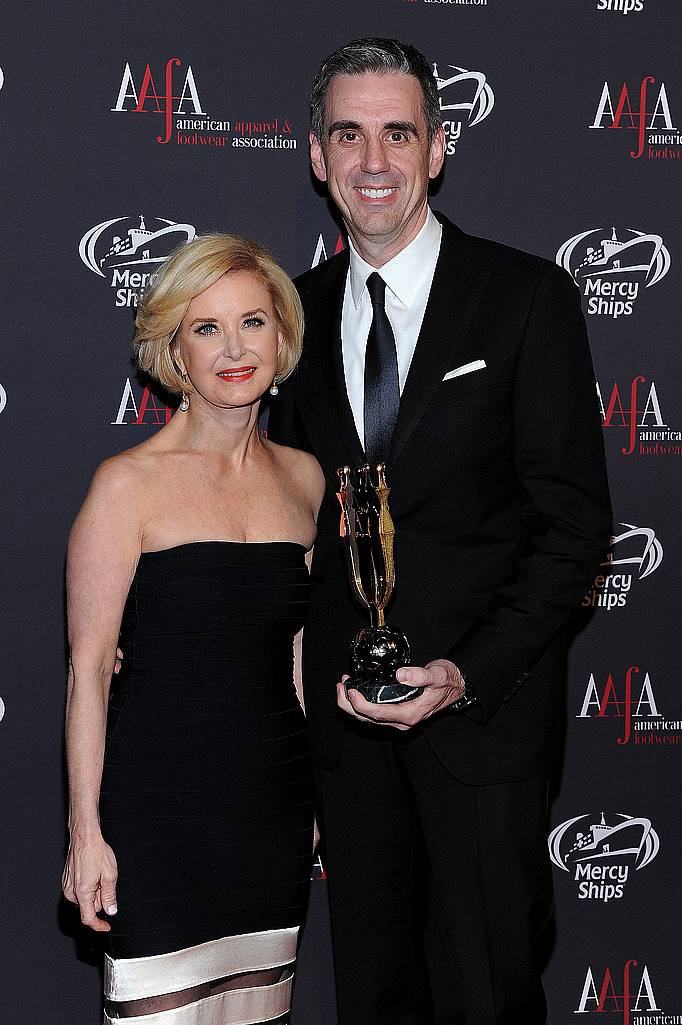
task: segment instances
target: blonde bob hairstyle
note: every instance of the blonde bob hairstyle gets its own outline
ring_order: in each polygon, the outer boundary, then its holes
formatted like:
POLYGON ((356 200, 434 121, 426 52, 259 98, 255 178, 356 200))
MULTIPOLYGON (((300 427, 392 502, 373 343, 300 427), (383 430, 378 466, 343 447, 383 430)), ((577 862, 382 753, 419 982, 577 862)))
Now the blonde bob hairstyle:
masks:
POLYGON ((139 301, 135 322, 136 328, 133 344, 139 367, 163 385, 169 392, 178 394, 189 390, 174 357, 175 340, 178 329, 192 299, 214 284, 225 274, 236 271, 249 271, 268 289, 283 342, 279 356, 275 382, 280 383, 292 373, 301 355, 303 328, 303 311, 298 293, 290 278, 263 247, 253 241, 227 234, 216 233, 199 236, 175 249, 152 279, 139 301))

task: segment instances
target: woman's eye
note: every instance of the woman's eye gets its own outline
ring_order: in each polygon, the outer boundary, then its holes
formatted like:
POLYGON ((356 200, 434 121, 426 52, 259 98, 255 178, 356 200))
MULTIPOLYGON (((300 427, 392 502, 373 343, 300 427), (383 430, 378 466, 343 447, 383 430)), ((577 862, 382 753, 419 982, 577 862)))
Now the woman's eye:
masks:
POLYGON ((265 323, 260 317, 255 316, 244 319, 244 326, 251 327, 256 327, 261 326, 265 323))
POLYGON ((214 333, 217 329, 217 325, 213 323, 207 323, 197 326, 196 333, 203 335, 209 335, 214 333))

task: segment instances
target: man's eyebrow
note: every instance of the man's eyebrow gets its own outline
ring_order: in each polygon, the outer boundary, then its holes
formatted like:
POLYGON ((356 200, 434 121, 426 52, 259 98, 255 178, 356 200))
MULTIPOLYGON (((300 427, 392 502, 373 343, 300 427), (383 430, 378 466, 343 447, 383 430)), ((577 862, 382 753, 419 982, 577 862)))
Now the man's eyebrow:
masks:
POLYGON ((336 131, 353 130, 360 130, 361 126, 360 124, 351 120, 346 120, 342 121, 336 121, 331 123, 328 128, 328 137, 331 137, 336 131))
POLYGON ((392 121, 384 124, 384 129, 393 131, 398 130, 405 132, 407 134, 412 134, 418 138, 419 134, 417 127, 412 121, 392 121))
MULTIPOLYGON (((419 138, 419 132, 416 125, 410 121, 402 121, 397 120, 386 122, 383 126, 384 130, 394 131, 399 130, 419 138)), ((328 128, 328 137, 330 138, 336 132, 350 130, 362 131, 362 126, 357 122, 350 120, 332 122, 328 128)))

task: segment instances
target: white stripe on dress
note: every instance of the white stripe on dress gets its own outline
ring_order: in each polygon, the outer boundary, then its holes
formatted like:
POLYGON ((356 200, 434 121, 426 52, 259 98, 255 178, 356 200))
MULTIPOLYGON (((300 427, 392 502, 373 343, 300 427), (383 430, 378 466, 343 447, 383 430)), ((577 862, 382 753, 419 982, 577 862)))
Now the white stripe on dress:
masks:
POLYGON ((274 985, 238 990, 233 990, 217 993, 177 1008, 143 1015, 120 1018, 110 1018, 105 1012, 103 1025, 154 1025, 261 1025, 278 1018, 288 1012, 290 1005, 293 974, 289 972, 287 977, 274 985))
MULTIPOLYGON (((105 952, 104 975, 104 993, 107 998, 117 1001, 131 1000, 170 993, 246 971, 257 971, 283 966, 295 960, 298 926, 288 928, 222 937, 189 947, 161 954, 142 957, 113 959, 105 952)), ((152 1024, 147 1015, 144 1020, 152 1024)), ((138 1019, 125 1019, 130 1022, 138 1019)))

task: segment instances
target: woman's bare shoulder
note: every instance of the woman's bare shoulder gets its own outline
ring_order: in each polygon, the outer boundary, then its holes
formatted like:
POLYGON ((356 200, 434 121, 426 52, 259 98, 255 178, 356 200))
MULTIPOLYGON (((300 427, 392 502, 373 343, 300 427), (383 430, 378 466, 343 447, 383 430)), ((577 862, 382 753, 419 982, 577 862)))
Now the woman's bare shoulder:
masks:
POLYGON ((321 466, 314 455, 304 450, 283 445, 269 441, 269 447, 280 465, 295 472, 296 474, 309 478, 313 481, 318 480, 323 480, 324 476, 321 466))
POLYGON ((137 530, 141 516, 146 515, 144 511, 153 500, 154 484, 163 480, 164 453, 147 441, 104 459, 95 469, 86 496, 76 519, 75 528, 85 520, 89 522, 118 522, 122 533, 128 527, 137 530))
POLYGON ((154 450, 147 447, 147 441, 109 457, 102 461, 94 471, 90 491, 99 494, 106 494, 111 497, 136 490, 148 481, 158 457, 154 450))
POLYGON ((83 571, 95 566, 109 565, 121 561, 126 565, 133 564, 139 553, 139 543, 144 506, 144 481, 139 460, 129 450, 105 459, 95 470, 88 491, 71 527, 67 549, 67 582, 73 584, 83 571))
POLYGON ((269 445, 273 454, 279 465, 296 487, 304 489, 309 495, 312 502, 320 503, 325 489, 325 480, 323 471, 318 461, 314 455, 306 451, 282 445, 269 441, 269 445))

